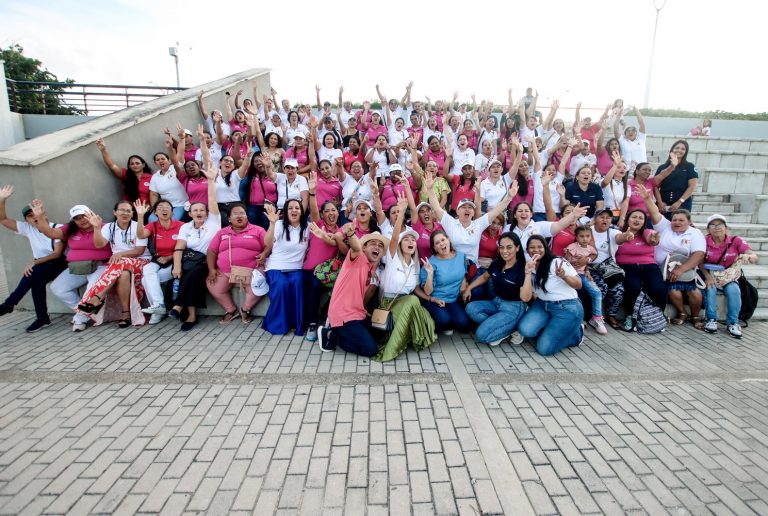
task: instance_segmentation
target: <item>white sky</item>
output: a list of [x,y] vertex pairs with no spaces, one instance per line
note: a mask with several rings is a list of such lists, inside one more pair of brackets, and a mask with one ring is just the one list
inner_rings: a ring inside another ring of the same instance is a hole
[[[37,1],[5,0],[0,7],[0,46],[21,43],[27,55],[38,59],[61,79],[68,77],[84,83],[175,85],[175,70],[167,49],[179,40],[181,86],[196,86],[251,67],[272,68],[272,83],[281,98],[314,103],[314,83],[322,86],[322,100],[336,101],[340,84],[345,86],[345,97],[357,101],[375,97],[376,82],[388,97],[402,97],[406,82],[414,80],[413,97],[448,98],[455,89],[466,101],[473,92],[481,98],[505,104],[507,88],[511,86],[516,101],[529,85],[540,90],[540,106],[546,108],[552,98],[560,97],[562,106],[572,106],[581,99],[586,107],[603,107],[615,98],[623,98],[627,105],[643,103],[655,14],[652,0],[510,2],[478,0],[466,3],[402,0],[383,2],[340,1],[246,2],[127,0],[95,2],[87,0]],[[768,75],[763,54],[768,4],[759,1],[669,0],[660,14],[650,102],[650,107],[743,112],[767,112],[763,83]],[[291,9],[286,14],[277,10],[284,5]]]

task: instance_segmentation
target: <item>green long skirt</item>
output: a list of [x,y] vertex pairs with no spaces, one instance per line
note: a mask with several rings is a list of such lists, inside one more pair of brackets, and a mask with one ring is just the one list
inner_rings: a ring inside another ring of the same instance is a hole
[[[418,297],[414,295],[399,296],[391,308],[394,326],[392,332],[387,332],[386,337],[380,344],[377,353],[371,360],[383,362],[395,359],[406,350],[409,344],[418,352],[428,347],[436,341],[435,324],[428,311],[422,307]],[[384,308],[389,304],[391,300],[384,298],[380,306]]]

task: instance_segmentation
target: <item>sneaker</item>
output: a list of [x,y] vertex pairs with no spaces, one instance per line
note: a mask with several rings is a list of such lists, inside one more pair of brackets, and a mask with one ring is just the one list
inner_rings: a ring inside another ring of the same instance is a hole
[[33,333],[45,327],[46,326],[51,325],[51,320],[47,318],[45,319],[37,319],[28,327],[24,330],[28,333]]
[[524,337],[517,331],[516,331],[511,334],[509,338],[509,342],[513,345],[519,345],[523,343],[524,339]]
[[160,323],[167,315],[166,313],[153,313],[150,318],[148,322],[148,324],[152,325]]
[[607,330],[605,326],[603,318],[593,318],[589,321],[589,325],[600,335],[607,335]]
[[79,323],[75,322],[72,326],[72,331],[75,332],[81,332],[85,330],[86,328],[86,324],[84,323]]
[[330,335],[330,329],[323,326],[318,326],[316,332],[318,346],[322,352],[329,352],[333,351],[333,347],[329,341]]
[[713,319],[711,319],[706,322],[704,329],[707,333],[711,333],[712,334],[717,333],[718,327],[717,321]]
[[165,306],[161,304],[157,304],[159,305],[154,305],[147,308],[142,309],[142,313],[149,314],[153,315],[158,314],[163,314],[163,315],[167,314],[167,312]]
[[307,341],[314,342],[318,340],[318,325],[315,323],[311,323],[308,328],[307,333],[305,337]]
[[626,317],[622,325],[622,330],[626,332],[632,332],[634,329],[634,322],[632,316],[627,316],[629,317]]
[[180,312],[175,309],[172,308],[168,313],[168,316],[174,319],[179,320],[180,318]]
[[10,313],[14,310],[14,306],[13,305],[9,305],[5,303],[1,303],[0,306],[0,316]]
[[742,335],[741,329],[739,324],[730,324],[732,325],[728,325],[728,332],[732,338],[741,339]]
[[446,336],[450,336],[453,335],[453,329],[447,329],[442,332],[442,334]]
[[495,347],[499,345],[503,342],[509,337],[507,336],[506,336],[499,339],[489,342],[488,345],[492,347]]

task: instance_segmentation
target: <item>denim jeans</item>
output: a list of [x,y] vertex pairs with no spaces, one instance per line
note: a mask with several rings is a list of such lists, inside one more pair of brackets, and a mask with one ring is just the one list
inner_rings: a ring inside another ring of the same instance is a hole
[[[489,279],[487,282],[480,286],[476,287],[472,290],[472,300],[492,300],[496,297],[494,288],[492,280]],[[488,270],[479,266],[477,272],[470,282],[470,283],[487,271]]]
[[542,355],[551,355],[569,346],[577,345],[581,340],[583,333],[581,324],[583,316],[583,309],[578,299],[572,299],[560,301],[544,301],[537,299],[525,314],[519,323],[518,328],[519,333],[525,337],[530,338],[539,337],[536,344],[538,353]]
[[329,343],[342,349],[348,352],[367,357],[371,357],[377,353],[377,344],[370,332],[370,319],[362,320],[348,321],[342,326],[334,327],[330,328]]
[[602,294],[597,285],[587,278],[585,274],[580,273],[579,276],[582,281],[582,287],[590,296],[592,300],[592,317],[602,317]]
[[425,300],[421,300],[422,305],[426,308],[435,322],[435,327],[437,331],[452,329],[462,332],[466,331],[469,326],[469,320],[463,306],[457,301],[450,303],[446,303],[444,307],[440,307],[436,304]]
[[47,300],[46,286],[56,278],[67,266],[65,259],[58,259],[34,265],[30,276],[22,276],[16,288],[3,303],[7,305],[14,306],[21,301],[28,291],[32,290],[32,297],[37,319],[43,321],[48,319]]
[[[730,325],[738,323],[738,317],[741,310],[741,294],[738,282],[732,282],[725,285],[722,289],[727,301],[727,307],[726,324]],[[717,320],[717,289],[715,286],[704,289],[704,302],[707,320]]]
[[487,343],[504,338],[513,333],[526,310],[527,306],[523,301],[506,301],[496,296],[493,300],[472,301],[466,307],[467,315],[474,321],[479,324],[475,334],[476,340],[482,343]]

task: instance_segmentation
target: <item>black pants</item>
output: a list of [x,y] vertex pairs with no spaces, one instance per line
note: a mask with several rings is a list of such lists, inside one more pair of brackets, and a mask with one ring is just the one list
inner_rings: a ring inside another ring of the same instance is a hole
[[628,316],[632,316],[634,304],[641,291],[646,293],[657,307],[664,311],[667,301],[667,289],[660,270],[656,264],[644,264],[642,265],[620,265],[625,270],[623,308]]
[[20,280],[16,288],[3,303],[12,306],[17,305],[30,289],[32,292],[32,296],[37,319],[42,320],[48,319],[47,300],[46,286],[58,276],[67,266],[65,259],[59,259],[42,263],[34,266],[30,276],[23,276]]
[[329,339],[331,344],[335,345],[348,352],[367,357],[371,357],[377,353],[377,344],[370,330],[370,319],[362,320],[348,321],[342,326],[332,327]]

